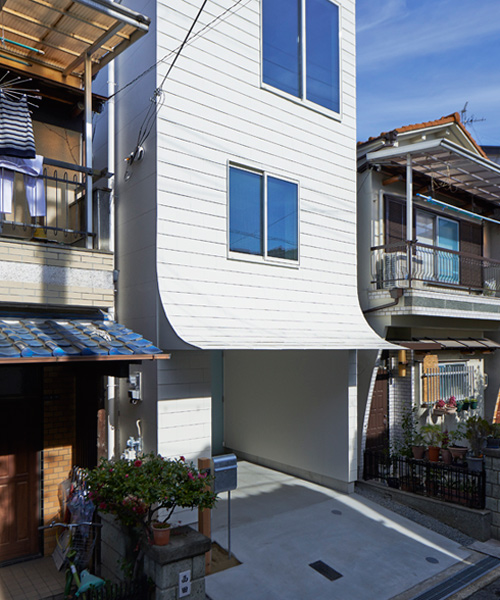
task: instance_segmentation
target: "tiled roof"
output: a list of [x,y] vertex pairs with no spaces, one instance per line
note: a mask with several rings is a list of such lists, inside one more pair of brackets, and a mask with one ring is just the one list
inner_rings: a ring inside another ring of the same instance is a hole
[[81,357],[131,357],[145,355],[162,354],[161,350],[137,333],[116,322],[90,319],[0,318],[0,359]]
[[488,158],[484,151],[477,143],[465,127],[461,121],[460,114],[457,112],[446,116],[444,116],[437,120],[403,126],[395,129],[389,132],[384,132],[377,136],[371,137],[365,142],[359,142],[358,145],[361,145],[365,143],[374,141],[392,134],[405,133],[411,131],[417,131],[421,129],[443,125],[450,123],[456,123],[475,147],[475,148],[483,158]]

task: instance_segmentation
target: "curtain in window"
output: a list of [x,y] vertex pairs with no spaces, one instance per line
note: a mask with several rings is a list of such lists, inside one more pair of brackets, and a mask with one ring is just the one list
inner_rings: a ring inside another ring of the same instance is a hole
[[462,221],[460,224],[460,235],[461,251],[471,255],[478,256],[478,259],[463,257],[461,267],[461,284],[476,288],[482,288],[483,284],[483,268],[479,259],[482,255],[483,251],[482,243],[483,235],[482,226],[477,224]]

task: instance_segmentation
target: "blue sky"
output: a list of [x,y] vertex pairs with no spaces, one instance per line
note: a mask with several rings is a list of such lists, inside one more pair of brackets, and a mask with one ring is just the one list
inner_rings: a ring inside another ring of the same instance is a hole
[[404,125],[432,120],[461,110],[468,101],[467,116],[486,120],[471,125],[468,130],[481,145],[500,145],[500,0],[357,0],[357,92],[358,140],[363,141],[369,137]]

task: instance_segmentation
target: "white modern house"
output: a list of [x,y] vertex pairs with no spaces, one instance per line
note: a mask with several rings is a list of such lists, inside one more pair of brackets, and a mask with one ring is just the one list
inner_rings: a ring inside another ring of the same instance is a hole
[[110,410],[119,453],[129,436],[136,436],[135,422],[140,419],[145,448],[193,459],[233,450],[238,456],[350,492],[357,477],[358,428],[363,415],[358,413],[357,382],[357,351],[388,346],[366,323],[358,303],[356,264],[356,158],[355,17],[353,0],[303,0],[292,6],[284,0],[251,0],[240,4],[222,0],[202,5],[183,0],[127,1],[122,3],[151,17],[150,34],[136,43],[132,54],[115,61],[115,175],[117,286],[117,318],[172,355],[171,359],[141,366],[141,402],[132,405],[124,397]]
[[[500,167],[488,157],[462,124],[456,113],[433,121],[405,126],[380,135],[358,145],[358,249],[360,302],[371,325],[381,336],[407,349],[369,356],[377,379],[367,366],[363,390],[368,389],[368,381],[372,378],[364,426],[367,447],[375,447],[398,431],[402,413],[413,405],[421,421],[437,422],[450,431],[471,415],[485,415],[490,421],[495,414],[500,382],[498,374],[500,310],[500,261],[498,240],[500,231]],[[440,399],[447,400],[451,395],[458,401],[474,399],[477,403],[465,410],[437,416],[432,406]]]

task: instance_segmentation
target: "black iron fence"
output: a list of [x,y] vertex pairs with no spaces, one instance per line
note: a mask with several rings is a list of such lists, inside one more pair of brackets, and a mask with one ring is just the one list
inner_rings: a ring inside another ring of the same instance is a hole
[[466,465],[457,466],[403,457],[388,457],[387,453],[380,452],[366,451],[364,457],[364,479],[384,481],[388,486],[412,493],[437,499],[477,509],[483,509],[485,505],[485,473],[484,468],[477,472],[469,470]]
[[101,588],[91,588],[86,592],[82,593],[79,597],[83,600],[149,600],[152,596],[152,589],[150,583],[146,577],[138,580],[127,582],[115,583],[107,582],[105,586]]

